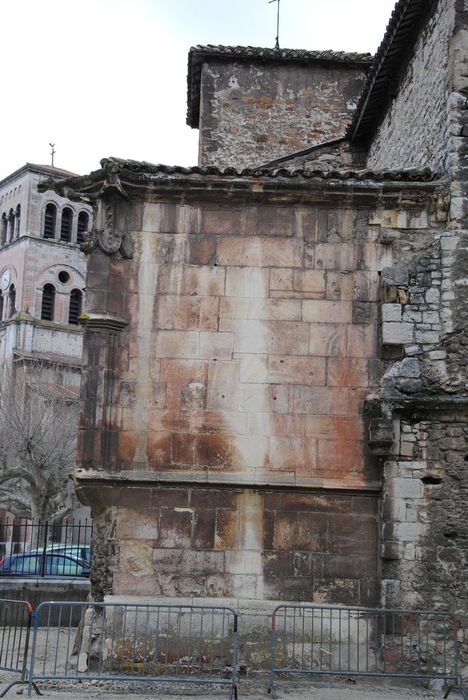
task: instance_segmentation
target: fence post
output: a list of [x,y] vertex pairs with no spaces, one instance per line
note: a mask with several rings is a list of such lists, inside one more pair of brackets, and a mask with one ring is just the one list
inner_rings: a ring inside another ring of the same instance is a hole
[[[11,688],[16,685],[30,685],[28,674],[28,666],[30,634],[33,611],[32,607],[29,602],[20,600],[0,599],[0,603],[5,604],[6,613],[4,617],[4,625],[6,628],[8,622],[13,623],[14,631],[12,643],[12,647],[10,650],[10,634],[7,635],[7,648],[5,654],[6,659],[10,658],[10,665],[6,664],[1,668],[20,673],[20,680],[11,682],[0,694],[0,698],[4,697]],[[13,659],[17,659],[17,665],[19,666],[23,635],[21,630],[25,629],[24,646],[22,657],[21,668],[13,665]],[[32,685],[38,695],[42,695],[34,682]],[[11,617],[12,611],[16,608],[17,612],[12,622]],[[24,610],[27,613],[26,624],[23,626],[24,618]],[[5,628],[2,637],[2,645],[5,639]],[[20,631],[17,635],[19,622]],[[1,653],[5,652],[2,647]]]

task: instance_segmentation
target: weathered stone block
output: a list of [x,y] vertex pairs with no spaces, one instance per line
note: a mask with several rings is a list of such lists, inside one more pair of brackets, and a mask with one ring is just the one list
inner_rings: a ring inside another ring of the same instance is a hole
[[288,413],[289,408],[290,390],[288,386],[279,386],[281,385],[272,386],[261,384],[242,384],[239,389],[239,405],[242,410],[250,412],[273,412]]
[[319,468],[322,472],[332,471],[336,471],[344,473],[351,471],[360,471],[363,460],[363,444],[357,441],[341,440],[318,440],[318,464]]
[[[286,300],[282,299],[230,299],[226,298],[221,300],[219,318],[244,319],[273,320],[287,320],[300,321],[302,309],[300,300],[290,299]],[[217,324],[217,318],[215,314],[214,320]]]
[[336,358],[330,357],[327,361],[327,378],[326,383],[330,386],[347,386],[364,387],[368,385],[368,362],[366,359],[354,358]]
[[233,334],[224,332],[200,332],[199,339],[199,357],[203,359],[229,360],[232,359],[233,347]]
[[225,289],[225,270],[220,267],[201,266],[163,265],[160,270],[159,277],[159,290],[161,294],[177,294],[208,296],[215,296],[224,295]]
[[272,437],[270,440],[270,454],[269,459],[271,468],[276,469],[293,469],[303,473],[310,473],[316,468],[317,464],[316,444],[315,440],[296,437]]
[[230,297],[247,298],[251,299],[268,297],[269,291],[269,271],[260,267],[256,268],[248,267],[231,267],[226,269],[226,296]]
[[[270,290],[277,291],[292,291],[294,282],[294,270],[289,268],[272,268],[270,271]],[[228,269],[228,273],[231,271]]]
[[159,296],[157,303],[156,316],[157,328],[170,330],[177,329],[185,329],[216,330],[218,323],[219,298],[215,297],[210,297],[175,295]]
[[385,303],[381,305],[382,317],[382,322],[395,322],[400,323],[402,319],[402,312],[404,307],[401,306],[401,304],[393,303]]
[[289,321],[265,321],[221,319],[219,325],[219,330],[234,333],[234,352],[238,353],[261,354],[286,354],[307,355],[309,350],[309,324]]
[[217,253],[219,265],[258,267],[302,267],[303,251],[303,242],[298,240],[271,238],[267,237],[263,238],[243,237],[232,236],[228,238],[223,238],[218,241]]
[[198,355],[198,348],[199,334],[194,331],[176,331],[162,330],[157,332],[156,341],[156,356],[164,358],[196,358]]
[[314,323],[310,325],[310,354],[318,356],[346,356],[346,326],[335,323]]
[[397,478],[392,480],[392,491],[394,498],[421,498],[423,495],[423,484],[419,479],[413,478]]
[[303,308],[303,320],[314,323],[329,323],[331,319],[336,323],[352,323],[352,306],[351,302],[340,301],[316,300],[305,300],[302,302]]
[[323,293],[325,292],[326,282],[325,272],[318,270],[310,270],[302,271],[296,270],[294,273],[294,290],[300,292],[308,292]]
[[292,384],[315,385],[321,385],[325,384],[325,358],[305,356],[271,355],[268,361],[268,381],[273,384]]
[[346,353],[348,357],[375,358],[377,345],[377,336],[375,327],[371,325],[361,325],[355,324],[347,327],[347,348]]
[[382,343],[386,345],[402,345],[410,343],[414,341],[414,325],[411,323],[404,323],[384,322],[382,325]]

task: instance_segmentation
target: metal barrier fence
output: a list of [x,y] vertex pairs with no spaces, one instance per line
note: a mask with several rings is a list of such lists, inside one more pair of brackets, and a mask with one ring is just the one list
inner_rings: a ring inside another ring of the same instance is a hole
[[458,645],[456,633],[456,621],[448,613],[418,610],[367,609],[363,608],[315,605],[280,605],[273,612],[272,621],[270,684],[269,691],[276,698],[274,681],[276,673],[291,673],[366,676],[385,676],[415,678],[438,678],[458,683]]
[[[32,606],[26,601],[6,599],[0,599],[0,670],[19,674],[21,678],[10,683],[0,695],[2,697],[15,685],[28,683],[28,659],[32,613]],[[36,685],[32,684],[38,694],[40,694]]]
[[[154,681],[225,685],[230,686],[230,697],[237,698],[237,612],[231,608],[210,606],[131,604],[75,602],[45,602],[40,604],[33,614],[34,632],[30,672],[29,696],[35,681],[49,679],[85,680]],[[78,618],[82,620],[78,625],[73,621]],[[77,608],[81,611],[81,616],[76,615]]]
[[90,548],[92,533],[92,522],[88,520],[68,520],[64,522],[34,522],[26,518],[0,519],[0,576],[68,577],[89,576]]

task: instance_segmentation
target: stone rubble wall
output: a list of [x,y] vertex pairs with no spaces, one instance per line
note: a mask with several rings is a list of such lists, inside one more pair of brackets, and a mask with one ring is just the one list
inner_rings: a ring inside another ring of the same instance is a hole
[[453,1],[439,0],[436,13],[433,13],[420,35],[413,50],[413,56],[400,81],[397,91],[371,144],[368,159],[368,167],[376,169],[384,169],[420,167],[428,167],[437,172],[447,171],[446,128],[447,103],[451,90],[450,53],[455,14]]
[[343,137],[356,107],[357,99],[365,78],[365,68],[339,65],[315,65],[227,62],[213,60],[204,65],[202,72],[199,153],[199,164],[203,166],[213,165],[223,168],[231,166],[239,169],[258,166],[271,160],[325,141]]

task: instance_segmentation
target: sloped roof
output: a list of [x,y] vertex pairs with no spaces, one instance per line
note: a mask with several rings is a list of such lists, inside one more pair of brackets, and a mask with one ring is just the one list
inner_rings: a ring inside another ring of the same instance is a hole
[[352,140],[363,139],[369,139],[377,126],[388,103],[390,90],[395,87],[395,81],[399,76],[401,70],[411,56],[417,35],[425,18],[434,6],[436,0],[398,0],[392,13],[383,39],[378,49],[359,100],[356,112],[348,130],[348,135]]
[[198,128],[199,118],[200,90],[201,69],[204,62],[208,59],[231,61],[262,62],[293,62],[305,64],[316,63],[327,63],[357,65],[367,68],[372,62],[372,54],[337,52],[329,50],[325,51],[310,51],[298,49],[277,49],[254,47],[210,45],[204,46],[190,47],[188,59],[187,86],[187,124],[194,128]]
[[54,177],[74,177],[78,175],[74,172],[44,164],[36,164],[27,162],[27,163],[8,175],[0,181],[0,188],[9,181],[14,179],[24,172],[30,171]]

